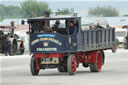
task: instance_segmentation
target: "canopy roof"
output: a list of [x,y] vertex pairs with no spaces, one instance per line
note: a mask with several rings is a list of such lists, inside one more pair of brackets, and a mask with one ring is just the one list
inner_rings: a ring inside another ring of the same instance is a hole
[[77,17],[69,16],[55,16],[53,17],[41,17],[31,18],[27,20],[30,21],[37,21],[50,20],[63,20],[76,19],[81,19],[81,17]]

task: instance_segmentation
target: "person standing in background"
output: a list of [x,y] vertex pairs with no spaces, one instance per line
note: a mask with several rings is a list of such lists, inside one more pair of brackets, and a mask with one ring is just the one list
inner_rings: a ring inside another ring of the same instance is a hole
[[4,50],[5,56],[8,56],[10,47],[11,41],[10,41],[8,36],[6,34],[4,42]]

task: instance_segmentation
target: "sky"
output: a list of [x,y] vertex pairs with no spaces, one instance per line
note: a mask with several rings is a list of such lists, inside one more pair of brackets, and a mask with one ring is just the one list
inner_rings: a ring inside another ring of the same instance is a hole
[[[128,0],[78,0],[80,1],[76,0],[69,0],[71,1],[67,0],[36,0],[39,1],[44,1],[48,2],[49,6],[52,10],[54,12],[59,8],[74,8],[75,12],[76,12],[82,15],[82,16],[85,15],[87,16],[88,9],[90,8],[94,8],[98,6],[111,6],[119,10],[121,15],[128,14]],[[2,4],[7,5],[14,5],[19,6],[21,5],[19,4],[25,0],[0,0]]]
[[[77,0],[36,0],[39,1],[79,1]],[[128,1],[128,0],[90,0],[93,1]],[[1,1],[26,1],[24,0],[0,0]],[[78,0],[81,1],[91,1],[89,0]]]
[[[67,0],[36,0],[39,1],[44,1],[48,2],[49,6],[49,8],[51,8],[53,12],[57,12],[55,11],[59,8],[74,8],[75,12],[78,13],[78,16],[81,16],[83,20],[84,23],[84,21],[89,22],[91,21],[89,17],[88,16],[88,9],[90,8],[94,8],[98,6],[102,6],[100,7],[107,6],[111,6],[119,10],[120,12],[120,14],[121,16],[125,14],[128,14],[128,0],[69,0],[71,1]],[[7,6],[9,5],[20,6],[20,3],[24,1],[25,0],[0,0],[0,4],[1,3]],[[120,19],[117,18],[117,20],[115,20],[112,18],[108,18],[108,22],[111,22],[111,23],[108,24],[112,24],[115,23],[119,22]],[[101,17],[102,21],[103,20],[105,19]],[[112,20],[113,21],[115,22],[112,23]],[[92,21],[94,19],[93,17]],[[126,21],[125,25],[127,23]],[[126,18],[125,16],[124,18]],[[106,18],[105,20],[107,20]],[[122,20],[122,17],[121,18]]]

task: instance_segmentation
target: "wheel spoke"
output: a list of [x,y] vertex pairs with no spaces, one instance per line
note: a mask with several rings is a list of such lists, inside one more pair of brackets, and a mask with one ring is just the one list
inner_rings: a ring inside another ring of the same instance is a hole
[[72,66],[76,66],[76,64],[72,64]]
[[75,74],[77,67],[77,63],[76,56],[73,54],[71,54],[68,58],[67,66],[68,70],[67,68],[69,74],[71,75]]
[[73,69],[72,67],[72,72],[75,72],[76,71],[76,67],[74,67]]
[[96,62],[94,63],[90,63],[90,68],[91,72],[99,72],[101,70],[102,64],[102,55],[100,51],[97,51],[96,54],[95,58],[96,56]]
[[72,72],[75,72],[76,70],[77,63],[76,62],[75,56],[73,56],[72,61]]

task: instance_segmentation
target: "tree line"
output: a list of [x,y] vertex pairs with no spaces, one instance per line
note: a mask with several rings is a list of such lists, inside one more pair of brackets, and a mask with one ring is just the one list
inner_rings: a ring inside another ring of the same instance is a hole
[[6,18],[18,18],[23,17],[23,11],[20,7],[16,6],[5,6],[2,4],[0,4],[0,21],[1,21]]
[[110,17],[119,16],[119,10],[117,10],[117,9],[110,6],[104,7],[97,6],[96,8],[90,8],[88,11],[88,15],[91,16],[95,16],[100,17],[101,16],[106,17]]
[[[26,0],[20,4],[21,6],[22,7],[16,6],[6,6],[2,4],[0,4],[0,21],[1,21],[6,18],[9,18],[7,19],[12,18],[30,18],[34,17],[43,16],[45,12],[53,13],[51,9],[49,7],[48,3],[43,1],[30,0]],[[64,9],[57,9],[57,16],[58,14],[62,14],[66,15],[64,14],[69,14],[74,12],[74,10],[72,7],[71,9],[67,8],[62,8]]]
[[[18,6],[6,6],[2,4],[0,4],[0,21],[1,21],[6,18],[29,18],[39,16],[43,16],[46,11],[50,13],[53,13],[51,9],[49,7],[48,3],[44,1],[28,0],[24,0],[26,1],[21,2],[20,7]],[[88,11],[88,15],[91,16],[102,16],[106,17],[111,16],[109,17],[114,16],[119,16],[119,11],[117,9],[110,7],[99,7],[99,6],[95,8],[90,8]],[[62,9],[58,8],[56,13],[58,14],[56,15],[62,14],[64,15],[74,13],[74,9],[72,8],[64,8]]]

